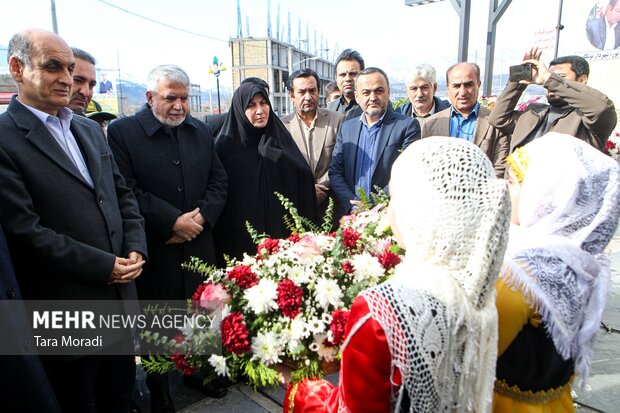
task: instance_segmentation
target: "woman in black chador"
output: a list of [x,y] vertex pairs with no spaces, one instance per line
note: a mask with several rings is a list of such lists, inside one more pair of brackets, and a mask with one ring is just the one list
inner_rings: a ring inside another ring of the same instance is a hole
[[216,143],[216,150],[228,174],[228,196],[225,208],[216,227],[216,247],[219,260],[225,254],[239,259],[244,252],[254,254],[257,250],[244,224],[248,220],[259,233],[265,233],[274,238],[284,238],[291,235],[283,221],[284,209],[274,192],[280,193],[293,202],[302,216],[312,219],[316,219],[314,183],[312,172],[288,131],[272,110],[266,90],[255,83],[247,83],[241,85],[233,95],[232,105]]

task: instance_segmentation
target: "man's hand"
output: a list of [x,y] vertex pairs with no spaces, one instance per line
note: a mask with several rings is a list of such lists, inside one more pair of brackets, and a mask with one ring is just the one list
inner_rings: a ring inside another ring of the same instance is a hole
[[182,244],[180,243],[186,242],[186,240],[175,233],[176,234],[173,234],[171,238],[164,243],[166,244]]
[[352,210],[353,211],[355,211],[362,207],[362,202],[359,200],[350,200],[351,205],[353,205]]
[[546,65],[539,60],[542,54],[542,50],[537,47],[532,47],[529,51],[525,53],[523,59],[523,63],[532,63],[532,81],[522,80],[518,83],[527,84],[533,84],[544,85],[550,75],[550,73]]
[[112,273],[109,280],[109,284],[116,283],[120,283],[122,284],[131,282],[141,274],[143,266],[145,262],[142,255],[138,252],[133,251],[129,253],[128,258],[116,257],[116,258]]
[[197,208],[192,211],[186,213],[179,216],[176,221],[172,229],[174,233],[182,238],[186,241],[191,241],[202,232],[203,228],[195,219],[197,215],[204,221],[199,211],[199,208]]
[[319,205],[323,203],[327,198],[329,189],[327,186],[319,184],[315,184],[315,189],[317,205]]

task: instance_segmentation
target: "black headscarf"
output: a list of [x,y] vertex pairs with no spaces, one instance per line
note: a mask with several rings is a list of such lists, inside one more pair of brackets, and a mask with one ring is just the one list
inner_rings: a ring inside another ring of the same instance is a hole
[[245,110],[256,95],[260,94],[269,102],[266,91],[257,84],[247,83],[240,86],[233,95],[232,106],[225,121],[215,147],[228,175],[228,197],[227,202],[216,228],[216,245],[219,259],[225,254],[238,258],[245,252],[253,254],[256,249],[245,227],[245,221],[249,221],[259,233],[263,232],[275,238],[284,238],[290,234],[283,222],[284,209],[273,192],[279,192],[294,203],[302,216],[315,220],[316,216],[316,206],[313,174],[290,134],[271,108],[267,125],[260,129],[253,126],[245,114]]

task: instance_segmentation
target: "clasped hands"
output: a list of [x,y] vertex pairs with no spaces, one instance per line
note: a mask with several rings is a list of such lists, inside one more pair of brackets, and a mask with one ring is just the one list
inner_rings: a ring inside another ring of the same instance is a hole
[[173,233],[172,237],[166,241],[166,244],[178,244],[191,241],[197,237],[203,230],[203,227],[205,220],[201,214],[199,208],[197,208],[192,211],[183,214],[178,217],[172,229]]
[[133,251],[129,253],[127,258],[120,257],[116,257],[114,266],[108,282],[108,284],[115,284],[113,283],[125,284],[130,282],[137,278],[142,273],[142,268],[145,262],[141,253]]

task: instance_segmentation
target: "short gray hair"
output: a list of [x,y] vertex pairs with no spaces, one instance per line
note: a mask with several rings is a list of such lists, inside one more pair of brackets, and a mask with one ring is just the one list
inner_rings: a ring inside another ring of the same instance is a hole
[[432,85],[436,85],[436,71],[434,67],[428,64],[420,64],[409,71],[405,78],[405,85],[408,85],[417,80],[422,79],[428,82]]
[[147,91],[153,92],[157,92],[157,89],[159,80],[166,80],[170,82],[179,83],[188,89],[190,86],[190,81],[189,77],[185,71],[176,65],[160,65],[151,70],[148,76],[147,85]]
[[23,63],[28,67],[32,67],[32,62],[31,58],[34,48],[32,43],[28,32],[21,32],[13,35],[9,42],[7,57],[7,64],[11,56],[15,56]]

